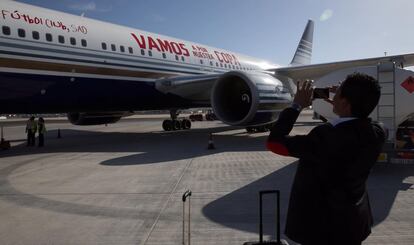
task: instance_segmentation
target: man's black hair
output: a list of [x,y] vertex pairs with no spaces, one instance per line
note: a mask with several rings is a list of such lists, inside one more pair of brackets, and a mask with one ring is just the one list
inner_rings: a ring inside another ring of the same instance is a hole
[[368,75],[360,73],[354,73],[347,76],[347,77],[341,86],[341,97],[347,99],[351,106],[351,112],[352,116],[359,118],[367,118],[377,105],[379,101],[381,93],[381,88],[378,83],[376,79]]

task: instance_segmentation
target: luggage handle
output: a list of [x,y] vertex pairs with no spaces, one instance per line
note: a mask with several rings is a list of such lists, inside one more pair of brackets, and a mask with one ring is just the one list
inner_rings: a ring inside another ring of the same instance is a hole
[[259,192],[260,198],[260,224],[259,228],[260,232],[260,244],[264,243],[263,242],[263,209],[262,207],[263,203],[262,198],[263,200],[263,195],[276,193],[277,201],[276,219],[277,229],[277,244],[282,244],[280,238],[280,191],[278,190],[265,190]]
[[182,228],[183,226],[182,233],[182,244],[185,245],[185,203],[187,198],[189,199],[188,208],[188,245],[192,244],[191,243],[190,230],[190,203],[192,192],[189,190],[186,190],[182,196],[183,206],[183,221]]

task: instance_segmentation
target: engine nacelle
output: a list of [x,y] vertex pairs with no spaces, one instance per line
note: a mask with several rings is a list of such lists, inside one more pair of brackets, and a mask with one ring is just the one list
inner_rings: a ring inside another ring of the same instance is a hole
[[218,118],[226,124],[238,126],[255,125],[268,123],[276,120],[280,111],[290,105],[292,101],[292,97],[288,90],[281,81],[268,74],[262,73],[249,73],[237,71],[227,72],[217,80],[213,87],[211,95],[211,101],[213,109]]
[[68,112],[67,117],[70,122],[75,125],[94,125],[107,124],[114,123],[120,120],[121,118],[122,117],[127,115],[127,113],[123,112],[97,112],[95,113],[69,113]]

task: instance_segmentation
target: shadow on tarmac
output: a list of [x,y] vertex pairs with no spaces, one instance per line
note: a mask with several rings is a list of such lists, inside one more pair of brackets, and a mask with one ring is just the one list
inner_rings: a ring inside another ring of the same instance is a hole
[[[202,210],[203,214],[214,222],[236,229],[240,229],[249,232],[258,233],[259,215],[259,197],[258,193],[260,190],[279,189],[281,192],[281,232],[284,232],[290,189],[296,171],[297,161],[247,185],[220,198],[206,205]],[[367,185],[371,203],[374,219],[374,226],[384,221],[389,214],[399,191],[406,191],[412,184],[403,183],[407,177],[414,176],[414,165],[397,165],[377,164],[370,175]],[[276,198],[272,196],[264,200],[264,234],[269,236],[273,239],[275,239],[276,228],[275,223],[276,211],[275,213]],[[253,226],[248,224],[257,224]]]
[[[155,163],[163,163],[223,152],[240,151],[265,151],[265,142],[267,135],[250,135],[240,132],[220,134],[227,131],[240,128],[227,126],[207,129],[194,129],[190,131],[135,133],[111,133],[74,130],[62,130],[63,139],[51,138],[57,132],[49,131],[45,148],[27,148],[24,143],[6,152],[0,152],[0,157],[18,156],[41,153],[88,152],[122,152],[141,153],[110,159],[99,164],[106,166],[122,166]],[[202,212],[209,220],[230,228],[254,233],[258,233],[258,191],[266,189],[281,189],[281,208],[282,234],[284,226],[290,189],[296,169],[297,162],[287,165],[270,174],[213,201],[203,207]],[[0,189],[2,193],[11,193],[0,197],[18,205],[32,207],[64,213],[68,213],[91,216],[100,216],[131,219],[142,218],[142,213],[137,215],[135,210],[112,208],[98,208],[92,205],[85,205],[51,200],[37,196],[19,192],[7,180],[8,176],[16,169],[44,156],[40,156],[0,170]],[[398,192],[406,190],[412,185],[403,182],[407,177],[414,176],[414,165],[389,165],[379,164],[374,167],[368,182],[368,187],[376,226],[387,218],[394,203]],[[274,238],[275,230],[274,220],[275,216],[274,197],[266,197],[265,202],[264,234]],[[208,133],[215,133],[214,139],[217,150],[207,150]],[[153,218],[156,213],[148,213],[148,218]]]
[[[13,147],[7,151],[0,152],[0,158],[6,157],[41,154],[48,153],[74,153],[78,152],[97,153],[101,152],[132,153],[132,155],[107,160],[99,163],[106,166],[117,166],[136,165],[156,163],[163,163],[231,151],[258,151],[265,150],[265,142],[267,135],[251,135],[238,131],[233,133],[225,133],[228,131],[239,129],[239,127],[232,127],[227,126],[211,128],[169,132],[159,131],[140,133],[104,132],[73,130],[66,129],[61,131],[62,139],[56,139],[57,131],[55,130],[49,131],[45,140],[45,147],[26,147],[25,142]],[[209,133],[213,133],[213,138],[217,149],[213,150],[207,150]]]

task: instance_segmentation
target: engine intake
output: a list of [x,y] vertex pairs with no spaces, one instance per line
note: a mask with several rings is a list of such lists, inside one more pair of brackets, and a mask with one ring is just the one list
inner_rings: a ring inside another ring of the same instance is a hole
[[230,125],[241,126],[265,124],[276,120],[279,112],[290,104],[292,99],[288,89],[282,85],[283,83],[271,75],[263,73],[249,73],[237,71],[227,72],[217,80],[213,87],[211,97],[212,106],[217,117],[224,122]]

